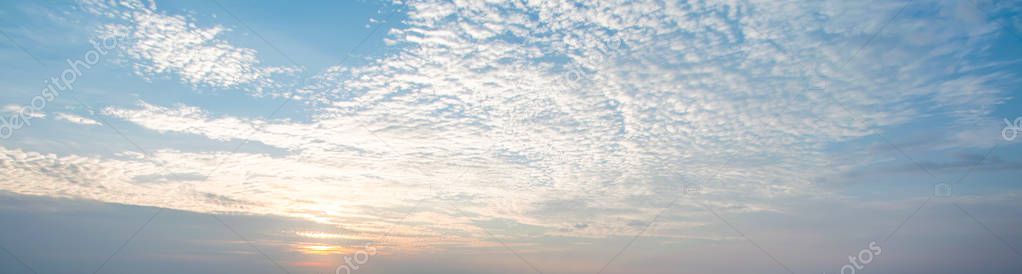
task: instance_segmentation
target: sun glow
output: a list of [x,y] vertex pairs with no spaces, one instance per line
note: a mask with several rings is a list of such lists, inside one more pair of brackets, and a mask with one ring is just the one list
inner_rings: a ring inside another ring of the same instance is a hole
[[352,239],[352,237],[346,236],[344,235],[331,233],[314,231],[296,231],[295,234],[302,237],[317,239]]
[[313,244],[303,244],[295,245],[294,249],[304,254],[319,255],[342,254],[350,253],[351,249],[341,246],[315,243]]

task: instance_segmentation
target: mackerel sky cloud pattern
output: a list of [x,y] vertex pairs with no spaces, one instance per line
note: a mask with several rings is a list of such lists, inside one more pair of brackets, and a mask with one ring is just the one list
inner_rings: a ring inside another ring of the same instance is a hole
[[[54,152],[0,144],[0,189],[18,194],[79,199],[207,213],[280,216],[330,225],[348,237],[368,241],[396,229],[394,246],[447,249],[498,246],[492,238],[503,239],[524,253],[559,250],[539,243],[541,238],[592,239],[633,236],[659,216],[645,236],[678,240],[734,241],[737,236],[705,228],[720,222],[701,207],[705,203],[725,214],[793,214],[789,201],[843,200],[856,195],[834,190],[873,172],[898,173],[878,165],[911,166],[882,136],[919,134],[919,127],[943,129],[942,134],[894,142],[926,142],[928,148],[905,148],[939,173],[944,159],[924,155],[957,155],[963,158],[1009,144],[999,138],[1001,110],[1017,95],[1018,59],[1002,60],[1003,44],[1020,25],[1016,20],[987,15],[1019,12],[1020,5],[1000,2],[980,5],[987,13],[966,1],[891,2],[887,1],[578,1],[427,1],[389,2],[371,24],[385,24],[380,35],[386,48],[361,60],[318,67],[265,60],[277,52],[252,45],[251,31],[221,12],[213,24],[199,11],[185,14],[148,2],[85,1],[78,4],[99,23],[91,37],[123,40],[112,63],[149,83],[181,85],[172,92],[236,98],[242,102],[290,98],[287,107],[298,111],[273,117],[251,112],[189,100],[174,102],[140,96],[99,104],[95,115],[148,138],[189,140],[189,146],[148,144],[149,155],[130,150],[101,153]],[[103,127],[103,122],[80,112],[61,110],[46,117],[79,127]],[[1004,170],[1018,171],[1014,158],[996,158]],[[420,243],[421,237],[445,235],[441,246]],[[491,238],[484,229],[506,228]],[[658,216],[667,205],[676,209]],[[244,142],[244,150],[229,149]]]

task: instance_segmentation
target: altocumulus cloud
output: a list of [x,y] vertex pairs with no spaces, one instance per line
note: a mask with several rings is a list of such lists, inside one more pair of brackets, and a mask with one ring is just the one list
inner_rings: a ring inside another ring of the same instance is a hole
[[[2,188],[16,193],[75,197],[205,212],[236,212],[299,217],[375,234],[390,228],[390,217],[427,198],[430,210],[415,211],[408,223],[444,222],[475,234],[481,221],[501,219],[535,227],[547,233],[583,237],[634,233],[644,223],[633,216],[653,216],[687,181],[702,184],[697,192],[731,211],[775,211],[763,199],[814,195],[811,178],[829,175],[824,147],[877,133],[924,117],[924,113],[950,113],[951,124],[963,126],[984,118],[1008,96],[995,85],[1015,75],[979,71],[988,64],[979,61],[999,34],[995,24],[956,2],[857,2],[781,3],[774,1],[734,1],[714,3],[631,2],[482,2],[413,1],[406,4],[403,24],[387,33],[385,40],[396,50],[359,67],[337,66],[324,70],[298,91],[312,114],[308,121],[272,120],[214,114],[197,106],[139,103],[134,107],[107,107],[102,113],[160,133],[190,134],[218,141],[250,140],[283,150],[285,155],[157,150],[153,158],[124,153],[117,157],[54,156],[4,147]],[[192,86],[249,87],[253,95],[290,93],[271,78],[297,69],[262,66],[254,50],[235,47],[218,36],[225,27],[196,28],[188,17],[160,13],[153,4],[103,5],[85,3],[94,11],[125,22],[103,26],[99,35],[129,37],[123,49],[141,75],[173,74]],[[173,178],[158,174],[208,171],[219,162],[224,166],[198,183],[190,180],[144,184],[136,178]],[[677,216],[660,221],[665,231],[699,224]],[[902,7],[927,16],[901,16],[872,38]],[[44,165],[47,172],[28,172]]]
[[261,96],[266,89],[280,86],[272,77],[276,74],[291,74],[297,72],[300,68],[265,66],[261,64],[255,50],[235,46],[219,37],[227,29],[221,26],[213,26],[206,28],[197,26],[195,20],[181,15],[169,15],[158,10],[154,2],[86,0],[82,3],[86,11],[113,19],[114,21],[101,27],[99,36],[106,38],[114,38],[124,41],[119,47],[124,55],[133,61],[133,66],[139,76],[147,79],[154,76],[171,75],[177,76],[180,80],[195,87],[230,88],[240,88]]

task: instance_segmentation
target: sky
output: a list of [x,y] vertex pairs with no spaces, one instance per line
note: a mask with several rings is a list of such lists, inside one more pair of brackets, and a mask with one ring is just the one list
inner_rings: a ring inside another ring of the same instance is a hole
[[0,273],[821,273],[1022,273],[1022,137],[1015,138],[1022,129],[1022,3],[1010,1],[433,1],[248,1],[226,0],[147,1],[115,0],[47,1],[10,0],[0,5]]

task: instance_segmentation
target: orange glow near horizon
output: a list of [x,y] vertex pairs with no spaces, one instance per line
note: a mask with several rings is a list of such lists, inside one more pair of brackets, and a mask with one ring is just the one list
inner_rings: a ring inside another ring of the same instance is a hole
[[341,246],[315,243],[316,244],[302,244],[294,245],[293,248],[298,251],[304,254],[315,255],[345,254],[352,252],[352,249]]

